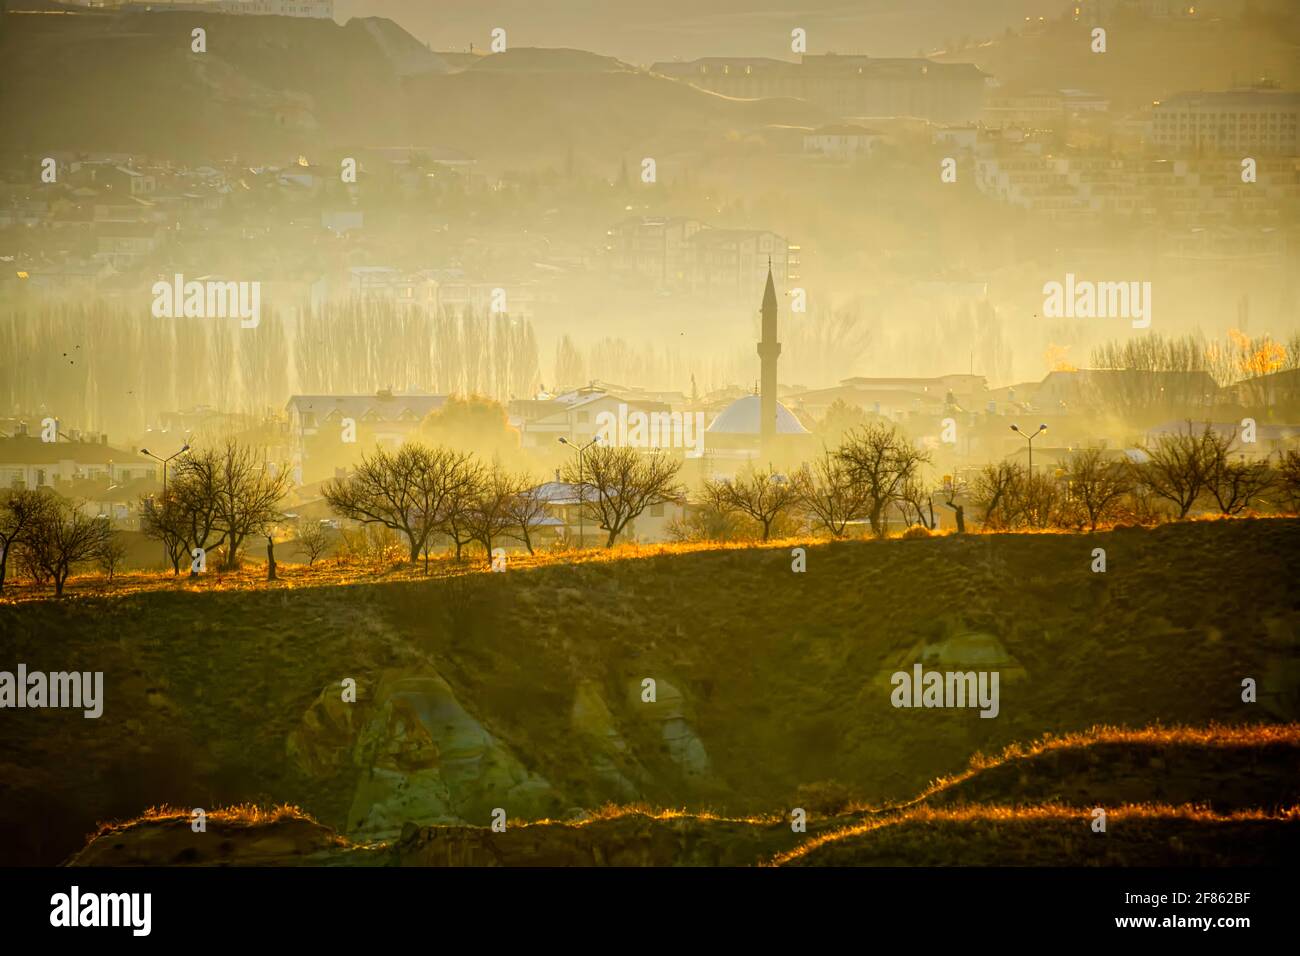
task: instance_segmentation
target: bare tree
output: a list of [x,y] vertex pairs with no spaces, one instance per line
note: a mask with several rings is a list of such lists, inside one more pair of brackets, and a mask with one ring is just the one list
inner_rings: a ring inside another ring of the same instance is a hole
[[834,454],[846,466],[865,497],[867,516],[876,535],[884,536],[886,511],[890,504],[898,500],[906,484],[929,459],[928,453],[919,450],[893,426],[883,422],[873,422],[852,431]]
[[953,510],[958,534],[964,534],[966,530],[965,523],[965,512],[964,505],[956,504],[956,497],[965,495],[968,489],[966,481],[950,476],[945,476],[943,491],[944,505]]
[[534,554],[533,534],[550,516],[547,502],[540,494],[538,487],[529,487],[526,479],[520,479],[521,490],[507,504],[512,523],[508,532],[510,536],[523,543],[530,554]]
[[824,452],[821,457],[803,466],[794,479],[802,508],[834,537],[844,537],[849,522],[866,516],[870,503],[863,486],[854,481],[848,466],[832,452]]
[[[454,555],[457,562],[462,560],[465,548],[476,540],[474,529],[470,518],[471,511],[477,506],[485,476],[482,467],[470,462],[464,470],[461,480],[450,486],[435,517],[435,528],[448,538],[454,548]],[[428,556],[426,548],[425,555],[427,572]]]
[[1052,476],[1045,473],[1030,474],[1022,472],[1011,486],[1013,518],[1015,524],[1032,528],[1047,528],[1073,525],[1081,527],[1082,519],[1072,522],[1068,502],[1063,495],[1060,483]]
[[66,582],[72,571],[77,565],[94,560],[102,553],[112,534],[112,528],[108,520],[98,517],[88,517],[77,505],[59,498],[40,516],[23,546],[34,566],[39,569],[43,578],[53,582],[57,596],[61,596]]
[[608,532],[606,547],[612,547],[618,537],[634,519],[651,506],[679,499],[684,492],[675,481],[682,465],[660,450],[642,452],[630,447],[597,446],[587,450],[581,476],[576,462],[570,462],[564,469],[562,480],[580,486],[586,506],[595,514],[600,528]]
[[314,561],[324,556],[332,544],[332,539],[325,526],[318,521],[310,521],[300,528],[297,537],[297,551],[307,557],[309,567],[313,565]]
[[1149,460],[1137,469],[1137,475],[1156,495],[1173,503],[1180,519],[1185,517],[1205,490],[1212,471],[1215,451],[1210,439],[1214,431],[1208,424],[1200,435],[1194,431],[1192,424],[1189,420],[1186,432],[1161,435],[1153,446],[1142,446]]
[[166,557],[175,575],[179,575],[180,561],[190,551],[187,535],[194,514],[186,511],[183,497],[173,488],[169,488],[167,494],[155,497],[151,496],[142,497],[140,504],[141,531],[147,538],[159,541],[163,546]]
[[442,519],[451,496],[460,494],[473,479],[475,470],[469,455],[407,443],[394,454],[382,449],[363,459],[354,472],[345,478],[332,480],[322,493],[335,514],[368,524],[379,523],[407,537],[409,561],[417,561],[429,537]]
[[1209,399],[1206,389],[1214,390],[1212,353],[1203,339],[1191,335],[1167,338],[1158,334],[1138,338],[1109,342],[1092,350],[1091,361],[1094,371],[1083,373],[1080,380],[1083,387],[1082,399],[1126,416],[1148,412],[1165,413],[1191,405],[1204,405]]
[[290,488],[291,476],[287,468],[270,463],[258,457],[252,448],[228,440],[221,450],[211,453],[217,456],[217,493],[215,501],[216,529],[223,534],[226,550],[225,568],[232,570],[238,566],[238,557],[246,536],[255,533],[264,533],[280,516],[278,504]]
[[1022,470],[1017,464],[1007,461],[987,464],[975,479],[972,491],[972,499],[980,514],[980,521],[984,528],[991,530],[1004,530],[1014,526],[1017,508],[1016,487],[1022,477]]
[[[212,450],[195,453],[179,460],[173,481],[155,508],[149,528],[163,543],[178,574],[181,555],[188,556],[196,549],[208,550],[220,540],[218,525],[218,502],[221,480],[220,456]],[[178,555],[168,541],[178,536],[182,546]],[[191,568],[190,577],[198,576]]]
[[1131,474],[1126,462],[1108,461],[1099,449],[1092,448],[1074,452],[1068,460],[1065,469],[1072,500],[1078,504],[1091,532],[1095,531],[1099,523],[1111,520],[1115,517],[1124,498],[1132,490]]
[[106,574],[108,581],[112,581],[114,575],[124,563],[128,550],[124,535],[119,531],[111,531],[95,557],[96,565]]
[[708,479],[705,483],[705,497],[716,500],[725,508],[740,512],[757,522],[761,529],[761,540],[768,541],[774,523],[784,514],[791,510],[801,500],[797,484],[770,468],[761,471],[753,469],[733,479]]
[[30,536],[37,524],[53,505],[52,497],[39,491],[24,489],[0,491],[0,592],[2,594],[5,582],[8,560],[11,554],[16,554]]
[[1273,487],[1275,480],[1267,460],[1246,461],[1242,455],[1233,461],[1236,439],[1235,429],[1226,436],[1208,427],[1203,436],[1204,453],[1207,460],[1205,485],[1222,513],[1226,515],[1238,514],[1249,507],[1250,503]]
[[730,541],[743,537],[743,531],[740,527],[738,515],[726,501],[726,487],[720,482],[705,481],[701,490],[683,516],[672,521],[668,528],[668,533],[675,541]]
[[513,508],[515,501],[524,490],[520,479],[494,464],[483,475],[464,517],[464,523],[473,540],[483,544],[489,563],[492,558],[493,542],[517,524]]
[[904,484],[899,494],[898,499],[905,520],[910,526],[913,522],[911,513],[915,513],[915,523],[931,531],[936,525],[933,510],[933,493],[918,475],[913,475]]

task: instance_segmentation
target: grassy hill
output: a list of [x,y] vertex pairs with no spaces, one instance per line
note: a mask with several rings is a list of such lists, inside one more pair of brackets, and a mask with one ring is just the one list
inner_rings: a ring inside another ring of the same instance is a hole
[[1246,866],[1279,865],[1292,859],[1300,844],[1300,815],[1248,813],[1220,815],[1182,807],[1146,806],[1113,808],[1108,815],[1106,833],[1093,832],[1087,810],[1054,806],[1010,810],[994,807],[950,811],[914,810],[903,817],[864,825],[777,857],[776,865],[819,866],[1098,866]]
[[[213,807],[248,802],[297,804],[328,825],[361,839],[390,838],[405,824],[484,824],[503,805],[513,820],[573,816],[613,802],[747,815],[799,805],[829,809],[909,800],[936,777],[960,772],[975,752],[996,753],[1008,744],[1105,725],[1273,723],[1297,718],[1297,595],[1281,570],[1300,553],[1300,520],[1202,521],[1090,535],[1002,535],[811,544],[806,574],[791,573],[789,546],[692,551],[391,583],[307,585],[308,577],[237,591],[212,578],[166,590],[0,605],[4,669],[104,671],[106,701],[101,719],[55,710],[12,710],[0,726],[0,843],[9,862],[51,861],[70,854],[98,820],[132,818],[149,806]],[[888,675],[933,652],[957,660],[970,647],[999,655],[1005,680],[997,719],[981,719],[976,711],[892,708]],[[1283,801],[1288,793],[1275,782],[1238,802]],[[1089,571],[1094,546],[1107,549],[1108,573]],[[1259,682],[1258,704],[1240,700],[1245,676]],[[357,702],[344,704],[339,689],[344,678],[356,680]],[[1160,794],[1116,790],[1118,799],[1157,800]],[[656,702],[641,700],[646,678],[656,680]],[[1051,783],[1031,795],[1050,799]]]

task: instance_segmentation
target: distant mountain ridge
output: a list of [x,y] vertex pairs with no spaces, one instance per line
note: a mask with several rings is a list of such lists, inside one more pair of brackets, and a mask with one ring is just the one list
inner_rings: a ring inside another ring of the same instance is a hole
[[[389,19],[355,18],[342,25],[327,20],[189,13],[30,15],[10,11],[0,41],[0,114],[6,118],[5,148],[24,152],[107,151],[142,153],[195,161],[238,155],[251,162],[273,162],[292,156],[385,143],[411,143],[452,148],[518,165],[573,149],[608,160],[655,143],[666,150],[770,123],[813,124],[825,120],[822,111],[794,101],[737,101],[645,73],[615,59],[579,50],[514,48],[505,53],[451,64]],[[206,53],[191,52],[191,30],[206,29]]]

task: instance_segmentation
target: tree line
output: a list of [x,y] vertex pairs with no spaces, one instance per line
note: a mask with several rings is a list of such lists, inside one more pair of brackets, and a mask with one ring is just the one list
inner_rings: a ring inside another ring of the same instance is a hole
[[939,488],[926,481],[924,470],[931,460],[892,425],[876,422],[850,430],[840,445],[786,476],[773,469],[751,469],[735,477],[706,479],[695,510],[672,529],[677,539],[716,540],[754,536],[766,541],[774,535],[821,531],[835,538],[846,537],[852,524],[865,523],[876,537],[886,535],[891,515],[909,526],[936,529],[935,501],[955,511],[958,531],[965,531],[965,508],[971,505],[982,528],[992,531],[1054,528],[1084,532],[1115,522],[1150,523],[1169,518],[1184,519],[1198,505],[1229,516],[1264,507],[1291,512],[1300,510],[1300,451],[1290,450],[1272,458],[1246,460],[1234,435],[1207,425],[1161,436],[1134,458],[1093,448],[1076,450],[1056,469],[1030,472],[1011,460],[987,464],[971,481],[949,481]]
[[1282,451],[1275,461],[1270,457],[1247,460],[1242,453],[1234,430],[1225,432],[1207,423],[1200,430],[1188,421],[1185,430],[1159,436],[1154,443],[1140,447],[1138,456],[1108,456],[1098,448],[1076,451],[1062,464],[1060,477],[1041,472],[1030,475],[1020,465],[1006,461],[985,466],[973,482],[971,496],[987,529],[1056,528],[1094,531],[1099,525],[1119,522],[1150,523],[1166,518],[1184,519],[1197,506],[1226,515],[1237,515],[1253,508],[1269,507],[1283,512],[1300,510],[1300,450]]
[[468,310],[427,312],[378,299],[351,300],[295,315],[293,310],[267,308],[258,327],[244,330],[234,321],[151,317],[147,299],[137,306],[101,300],[73,305],[46,303],[0,308],[0,405],[28,415],[49,414],[72,428],[133,434],[155,424],[159,412],[205,406],[259,418],[282,409],[292,391],[308,394],[371,394],[379,387],[421,386],[440,393],[482,393],[500,399],[532,397],[539,383],[538,346],[529,321]]
[[[428,562],[432,548],[446,545],[460,562],[474,545],[489,558],[503,540],[513,540],[534,554],[543,528],[555,525],[554,506],[578,507],[610,549],[649,508],[672,502],[692,505],[669,529],[678,540],[723,540],[811,532],[842,538],[859,522],[883,538],[896,515],[908,526],[935,529],[935,498],[955,511],[961,532],[967,504],[986,531],[1058,528],[1090,532],[1106,524],[1186,518],[1198,505],[1230,516],[1266,506],[1292,512],[1300,509],[1300,451],[1288,450],[1274,458],[1246,460],[1235,437],[1208,424],[1161,436],[1134,457],[1085,448],[1073,453],[1057,468],[1030,473],[1013,461],[992,462],[967,481],[947,482],[938,490],[924,477],[931,458],[890,423],[871,422],[849,431],[839,445],[790,473],[755,466],[731,478],[709,477],[693,496],[677,481],[683,463],[663,451],[593,445],[560,470],[560,485],[536,484],[530,476],[464,452],[414,442],[366,455],[352,473],[326,483],[322,496],[333,513],[366,529],[399,536],[407,560]],[[268,578],[275,575],[274,536],[287,518],[280,509],[290,486],[289,470],[233,440],[180,457],[162,494],[141,500],[141,531],[161,544],[175,575],[199,548],[225,570],[235,570],[250,536],[267,537]],[[49,490],[12,489],[0,494],[0,592],[12,565],[39,585],[53,585],[58,595],[75,567],[94,561],[111,576],[125,555],[120,531]],[[299,549],[314,563],[331,545],[319,524],[308,524],[297,532]]]
[[501,538],[514,539],[534,554],[538,530],[548,524],[552,502],[564,501],[566,492],[591,517],[593,526],[605,533],[605,547],[612,547],[633,521],[652,506],[681,498],[684,492],[675,480],[682,464],[657,449],[645,455],[635,449],[595,446],[561,470],[560,479],[571,487],[565,492],[550,495],[546,485],[537,485],[528,474],[511,472],[496,461],[486,465],[471,454],[409,442],[393,452],[382,448],[364,458],[351,474],[328,482],[322,494],[334,514],[364,524],[386,527],[404,538],[409,560],[427,559],[431,543],[445,539],[460,561],[467,546],[478,543],[489,557]]

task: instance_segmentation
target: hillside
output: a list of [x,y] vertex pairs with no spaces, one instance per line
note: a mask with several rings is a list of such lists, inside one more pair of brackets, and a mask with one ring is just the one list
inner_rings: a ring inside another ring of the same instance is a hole
[[1300,87],[1300,18],[1293,15],[1287,19],[1150,19],[1134,18],[1108,23],[1106,53],[1091,52],[1091,22],[1066,20],[1050,23],[1044,32],[1002,37],[939,59],[955,62],[970,62],[999,79],[1001,95],[1023,94],[1036,90],[1082,89],[1108,97],[1115,112],[1135,111],[1179,91],[1227,89],[1267,78],[1290,90]]
[[[149,806],[211,807],[255,801],[291,802],[356,840],[392,839],[407,823],[484,825],[498,806],[514,820],[559,818],[629,801],[746,816],[796,805],[880,804],[910,799],[936,777],[960,772],[974,753],[1091,726],[1279,722],[1297,717],[1297,593],[1281,573],[1300,552],[1300,520],[1197,522],[1092,535],[997,535],[810,545],[807,573],[793,575],[787,548],[705,550],[422,581],[324,586],[267,585],[259,590],[133,591],[122,596],[0,604],[0,641],[9,668],[103,670],[106,702],[98,721],[65,711],[13,710],[0,727],[0,841],[8,862],[48,862],[70,854],[98,820],[132,818]],[[999,717],[982,720],[974,710],[894,709],[888,675],[923,659],[938,669],[998,669],[1003,678]],[[1088,570],[1093,547],[1107,548],[1109,572],[1096,576]],[[1240,687],[1247,675],[1259,681],[1259,703],[1243,704]],[[343,679],[357,681],[357,703],[340,700]],[[656,680],[655,702],[640,699],[645,678]]]
[[[1289,860],[1300,842],[1300,804],[1293,800],[1270,810],[1245,806],[1229,811],[1194,798],[1211,794],[1229,780],[1244,794],[1261,773],[1288,781],[1285,790],[1295,796],[1294,765],[1300,745],[1300,724],[1261,730],[1214,728],[1133,734],[1105,729],[1039,744],[1029,755],[1005,755],[970,770],[964,791],[950,783],[905,808],[825,815],[810,811],[805,832],[797,833],[782,816],[740,818],[610,807],[576,820],[510,824],[500,834],[484,827],[418,826],[409,822],[393,840],[362,844],[346,840],[293,807],[262,811],[241,807],[209,814],[206,833],[195,833],[184,810],[153,810],[138,819],[101,828],[69,862],[79,866],[167,865],[382,866],[609,866],[884,865],[1137,865],[1274,864]],[[1114,766],[1149,760],[1147,779],[1158,783],[1163,758],[1191,748],[1213,757],[1196,772],[1190,765],[1176,799],[1143,803],[1094,799],[1126,774]],[[1045,753],[1091,770],[1055,779],[1058,798],[1041,802],[997,799],[1009,772],[1047,782],[1058,768],[1036,760]],[[1092,808],[1101,804],[1109,811],[1105,834],[1092,831]],[[937,807],[935,796],[960,796],[960,807]],[[1246,769],[1244,784],[1230,775]]]
[[[579,51],[516,48],[457,72],[398,25],[382,18],[354,18],[342,26],[327,20],[183,13],[39,15],[10,11],[0,34],[0,113],[6,120],[8,143],[43,144],[43,150],[120,151],[199,161],[241,156],[251,163],[282,161],[343,149],[408,144],[459,149],[481,159],[520,167],[540,157],[593,156],[613,169],[620,157],[653,147],[663,154],[774,122],[818,123],[824,115],[800,103],[734,101],[635,70],[613,59]],[[207,51],[191,52],[191,30],[207,30]]]
[[936,782],[911,805],[941,808],[975,804],[1030,806],[1066,802],[1077,807],[1139,805],[1146,802],[1202,806],[1223,815],[1258,808],[1277,812],[1300,804],[1300,736],[1295,725],[1274,727],[1212,728],[1205,732],[1154,729],[1134,731],[1108,729],[1096,734],[1057,736],[1024,748],[1016,746],[992,760],[976,759],[969,771]]
[[631,0],[607,0],[598,4],[556,3],[539,4],[531,0],[496,0],[490,5],[477,0],[442,0],[435,6],[423,0],[338,0],[334,7],[340,20],[366,12],[393,18],[436,49],[464,49],[471,43],[485,48],[492,28],[507,28],[512,43],[548,46],[577,46],[644,64],[659,60],[708,56],[788,56],[791,29],[797,25],[807,30],[811,51],[861,52],[876,56],[909,56],[919,49],[940,49],[948,39],[1001,33],[1004,28],[1021,24],[1026,16],[1057,16],[1063,5],[1056,0],[944,0],[873,0],[869,3],[846,4],[839,0],[802,0],[797,5],[781,0],[662,0],[650,5]]
[[1277,815],[1254,813],[1222,815],[1166,806],[1119,807],[1109,811],[1106,834],[1092,832],[1087,810],[1047,806],[1010,811],[995,807],[943,812],[916,810],[899,819],[865,826],[776,858],[777,866],[995,866],[1004,865],[1069,867],[1086,866],[1275,866],[1290,862],[1300,847],[1300,816],[1295,811]]

